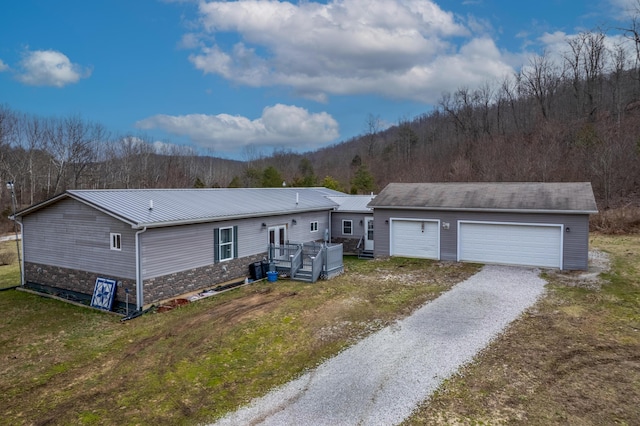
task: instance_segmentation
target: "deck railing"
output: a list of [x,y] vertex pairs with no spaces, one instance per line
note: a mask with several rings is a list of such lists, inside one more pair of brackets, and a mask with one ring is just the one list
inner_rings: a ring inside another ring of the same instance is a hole
[[342,244],[334,244],[310,242],[301,244],[289,243],[276,246],[271,243],[269,247],[269,260],[275,267],[277,271],[287,274],[293,279],[309,280],[314,282],[321,278],[330,278],[343,272],[343,248]]
[[298,244],[284,244],[276,246],[273,244],[269,244],[269,259],[270,263],[274,264],[277,270],[288,271],[286,272],[296,271],[302,267],[302,262],[301,253],[302,247]]
[[344,271],[343,258],[343,244],[327,244],[324,251],[325,255],[324,270],[323,272],[324,278],[328,279],[343,272]]
[[303,262],[302,251],[300,247],[298,247],[297,251],[293,254],[290,255],[290,276],[293,278],[303,266]]
[[322,273],[324,265],[324,250],[320,249],[315,256],[310,256],[311,260],[312,282],[316,282],[320,277]]

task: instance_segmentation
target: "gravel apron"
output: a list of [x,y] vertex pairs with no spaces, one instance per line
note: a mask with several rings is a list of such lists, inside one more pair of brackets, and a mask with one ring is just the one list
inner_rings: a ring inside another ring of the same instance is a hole
[[434,300],[425,304],[408,317],[371,335],[325,362],[312,371],[252,402],[247,406],[220,419],[215,425],[390,425],[399,424],[445,380],[468,362],[542,295],[546,282],[540,278],[538,270],[527,268],[487,265],[481,271]]

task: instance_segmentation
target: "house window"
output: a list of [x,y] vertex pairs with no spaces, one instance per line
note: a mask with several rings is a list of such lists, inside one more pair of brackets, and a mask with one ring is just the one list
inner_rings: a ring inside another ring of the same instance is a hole
[[351,235],[353,234],[352,227],[352,220],[343,220],[342,223],[342,231],[343,235]]
[[318,230],[318,221],[312,221],[310,224],[310,231],[313,232],[317,232]]
[[117,233],[110,233],[110,246],[111,250],[121,251],[121,234]]
[[220,228],[219,233],[219,260],[222,261],[233,259],[234,247],[234,238],[233,227],[228,227],[226,228]]

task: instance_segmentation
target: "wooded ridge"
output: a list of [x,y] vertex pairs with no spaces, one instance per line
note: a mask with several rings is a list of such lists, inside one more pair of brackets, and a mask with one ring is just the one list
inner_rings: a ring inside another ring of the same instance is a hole
[[[567,40],[566,52],[560,58],[545,54],[533,57],[520,71],[497,82],[489,82],[478,88],[461,87],[452,93],[444,93],[436,107],[413,119],[402,119],[394,126],[384,129],[378,116],[370,113],[363,122],[364,132],[358,137],[315,151],[302,154],[278,149],[270,155],[248,152],[244,161],[227,160],[197,153],[191,148],[167,144],[159,146],[145,135],[110,135],[102,125],[74,116],[60,118],[40,117],[12,110],[9,105],[0,105],[0,172],[4,181],[14,181],[18,209],[44,200],[67,189],[100,188],[257,187],[266,186],[324,186],[352,193],[377,192],[390,182],[505,181],[588,181],[592,183],[600,209],[638,204],[640,197],[640,32],[635,22],[627,29],[621,30],[620,44],[611,46],[603,31],[589,31]],[[2,191],[0,206],[6,218],[11,208],[10,193]]]

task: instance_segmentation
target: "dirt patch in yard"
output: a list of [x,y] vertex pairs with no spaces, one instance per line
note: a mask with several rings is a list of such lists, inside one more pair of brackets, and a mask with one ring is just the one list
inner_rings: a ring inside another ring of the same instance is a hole
[[602,250],[594,249],[589,251],[589,266],[587,271],[568,271],[552,270],[547,273],[552,280],[567,286],[579,287],[592,290],[599,290],[603,284],[607,284],[607,279],[603,277],[603,274],[609,272],[611,267],[610,255]]
[[174,308],[162,314],[150,313],[123,323],[112,316],[20,292],[1,292],[0,307],[8,319],[0,325],[0,357],[3,361],[0,392],[4,397],[0,409],[0,417],[10,424],[204,424],[293,378],[372,332],[406,315],[477,271],[478,265],[443,263],[412,259],[360,260],[345,259],[346,273],[331,280],[311,284],[282,280],[275,283],[258,282]]

